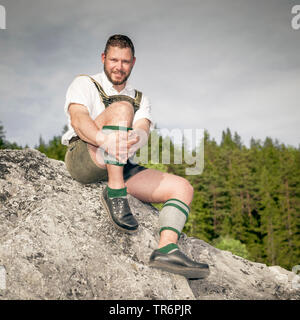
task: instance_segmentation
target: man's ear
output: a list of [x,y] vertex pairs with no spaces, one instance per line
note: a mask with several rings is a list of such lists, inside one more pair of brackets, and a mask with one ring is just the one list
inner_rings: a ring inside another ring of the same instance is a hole
[[134,66],[136,61],[136,57],[133,57],[132,68]]
[[104,64],[105,58],[106,57],[105,53],[102,53],[101,56],[102,63]]

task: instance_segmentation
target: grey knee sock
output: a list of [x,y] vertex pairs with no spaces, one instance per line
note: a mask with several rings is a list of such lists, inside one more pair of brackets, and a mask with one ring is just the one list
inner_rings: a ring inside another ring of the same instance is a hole
[[159,219],[160,233],[164,230],[170,230],[174,231],[178,234],[178,238],[179,238],[182,230],[188,217],[190,210],[189,206],[185,204],[185,203],[178,199],[168,199],[170,200],[166,201],[159,215]]
[[[107,135],[117,130],[127,131],[132,130],[132,128],[120,126],[111,125],[107,125],[102,127],[102,132]],[[109,154],[105,151],[103,149],[102,155],[105,163],[107,164],[111,164],[120,166],[124,166],[126,164],[120,162],[113,156]]]

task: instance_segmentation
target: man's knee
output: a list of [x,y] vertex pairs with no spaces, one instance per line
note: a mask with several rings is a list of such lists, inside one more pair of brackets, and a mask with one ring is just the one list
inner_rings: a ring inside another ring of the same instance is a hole
[[115,102],[110,105],[94,120],[97,127],[101,129],[104,125],[110,125],[115,124],[113,125],[131,126],[134,116],[134,111],[133,107],[129,102],[125,101],[117,101],[119,102]]
[[172,191],[170,196],[171,198],[173,197],[178,198],[188,204],[190,204],[193,198],[194,193],[194,189],[190,182],[186,179],[182,177],[178,176],[176,176],[176,183],[174,183],[174,187]]
[[107,110],[110,111],[115,114],[119,117],[133,117],[134,115],[134,109],[132,104],[126,101],[118,101],[113,103],[107,107]]
[[182,187],[183,191],[184,191],[192,198],[194,193],[194,189],[190,182],[186,179],[184,177],[182,181],[181,184],[182,182]]

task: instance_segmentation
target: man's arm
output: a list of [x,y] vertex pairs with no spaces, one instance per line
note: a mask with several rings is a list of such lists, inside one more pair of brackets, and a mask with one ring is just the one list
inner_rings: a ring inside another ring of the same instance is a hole
[[133,126],[134,131],[136,129],[140,129],[145,131],[147,135],[148,136],[149,136],[150,126],[151,123],[150,120],[146,119],[147,118],[144,118],[137,120],[135,124]]
[[[104,134],[96,125],[94,121],[91,118],[87,109],[84,105],[79,104],[71,103],[69,107],[69,111],[71,119],[71,124],[78,136],[84,141],[97,147],[101,147],[119,160],[124,157],[128,157],[127,150],[138,141],[134,136],[130,141],[127,142],[126,138],[117,136],[120,134],[117,131],[108,135]],[[144,124],[140,124],[144,128],[145,128]],[[121,147],[125,145],[125,149]],[[143,130],[142,128],[137,130]]]
[[104,144],[105,140],[105,136],[98,128],[93,120],[92,120],[86,107],[80,104],[71,103],[69,106],[69,112],[71,119],[71,124],[78,136],[83,140],[95,146],[99,146]]
[[[139,138],[138,142],[132,145],[129,151],[129,157],[130,157],[135,154],[136,151],[144,146],[147,142],[149,137],[150,127],[151,122],[147,118],[144,118],[137,120],[133,126],[133,130],[132,134],[133,134]],[[131,135],[131,133],[130,132],[129,135],[129,139]]]

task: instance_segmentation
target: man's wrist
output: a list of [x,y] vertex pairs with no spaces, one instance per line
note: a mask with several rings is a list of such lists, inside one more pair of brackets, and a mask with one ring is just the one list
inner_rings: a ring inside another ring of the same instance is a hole
[[96,135],[96,142],[99,147],[103,147],[103,149],[105,149],[104,147],[108,136],[104,134],[101,130],[98,130],[97,134]]
[[141,147],[147,143],[149,136],[146,130],[145,130],[141,128],[136,128],[132,131],[139,137],[139,141],[137,142],[139,146],[140,147]]

